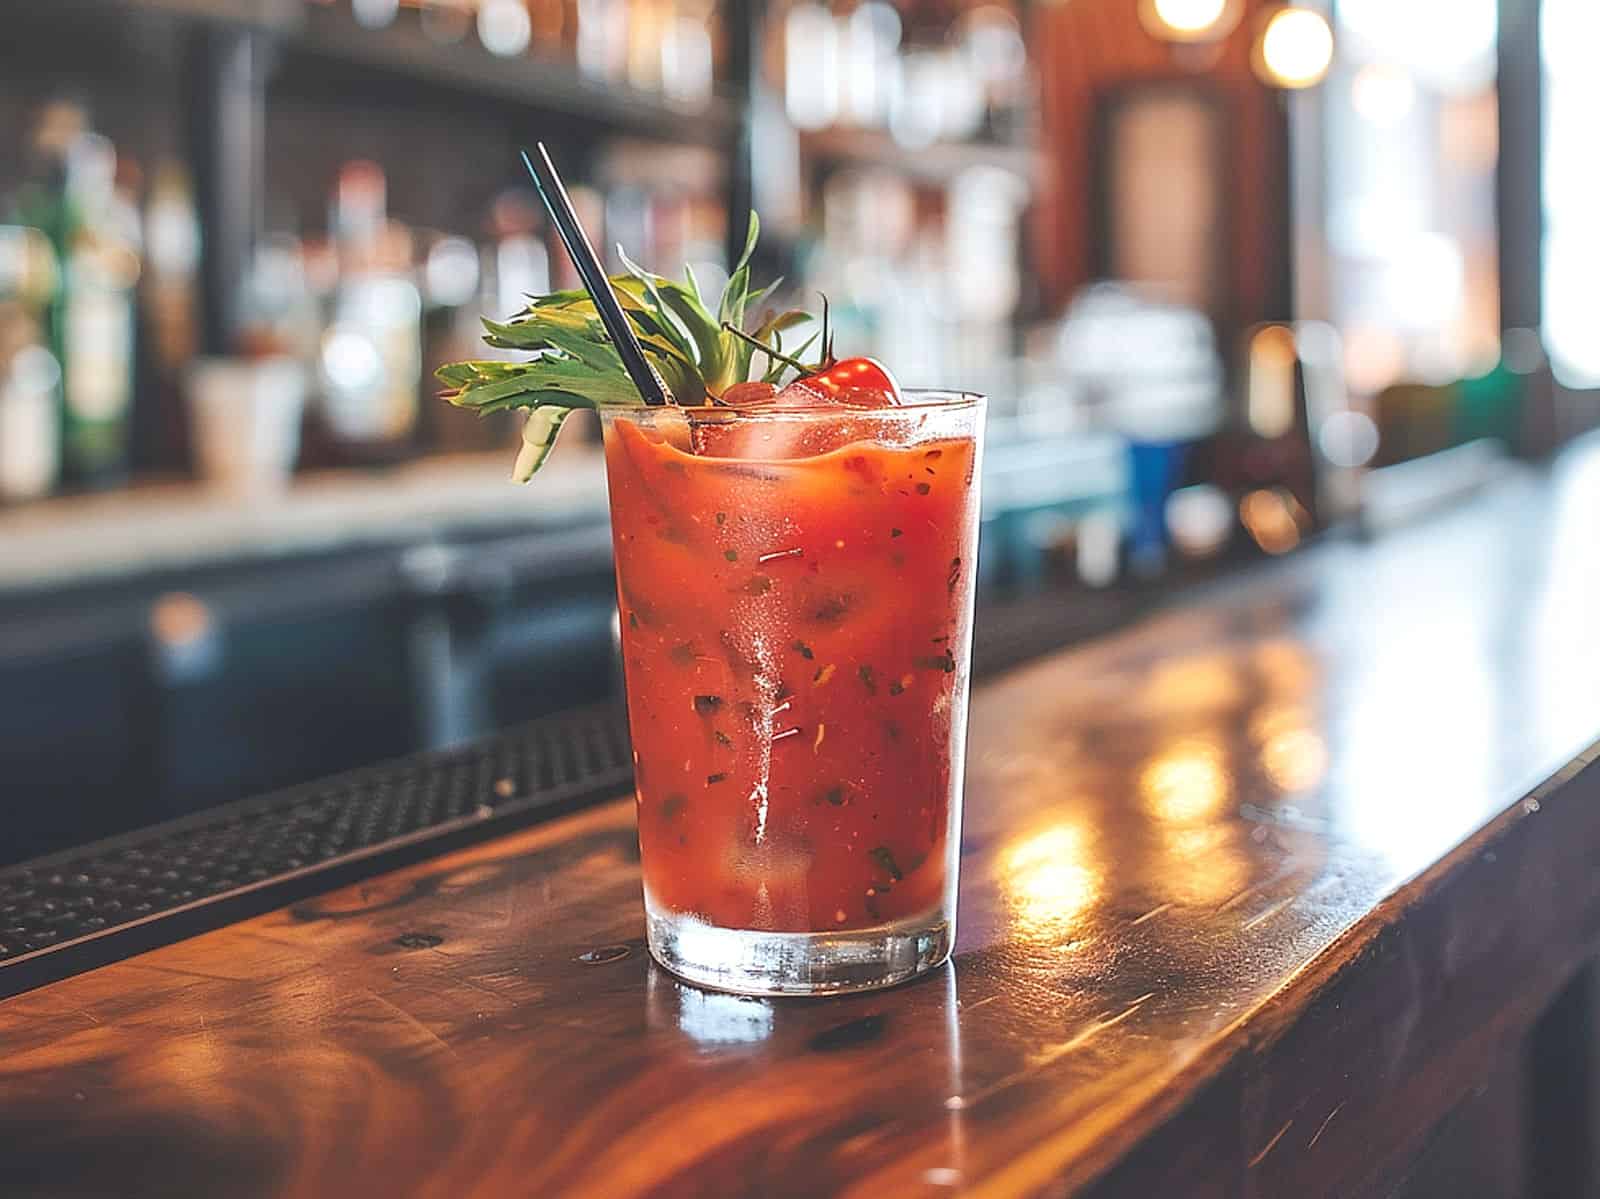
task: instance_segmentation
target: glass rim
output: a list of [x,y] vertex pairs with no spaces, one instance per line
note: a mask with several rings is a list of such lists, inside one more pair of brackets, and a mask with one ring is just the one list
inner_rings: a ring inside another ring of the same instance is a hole
[[744,408],[711,404],[648,406],[637,405],[600,407],[601,418],[613,419],[676,413],[691,421],[730,423],[740,420],[759,420],[763,421],[837,419],[844,417],[872,420],[935,412],[958,412],[985,408],[988,397],[978,392],[932,388],[902,388],[902,395],[914,398],[914,402],[876,408],[858,407],[836,404],[824,404],[778,408],[755,406]]

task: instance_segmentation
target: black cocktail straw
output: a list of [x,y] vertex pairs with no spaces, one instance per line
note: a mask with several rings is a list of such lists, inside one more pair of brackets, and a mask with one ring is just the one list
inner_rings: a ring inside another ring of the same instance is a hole
[[665,405],[668,401],[661,383],[649,365],[644,352],[581,225],[566,189],[552,162],[544,143],[536,143],[537,161],[522,151],[522,158],[577,270],[597,309],[607,333],[613,342],[624,367],[647,405]]

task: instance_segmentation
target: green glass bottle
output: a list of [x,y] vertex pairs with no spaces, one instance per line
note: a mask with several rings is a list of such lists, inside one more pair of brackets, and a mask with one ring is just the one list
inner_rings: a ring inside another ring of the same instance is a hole
[[115,185],[116,155],[109,141],[89,131],[83,108],[65,99],[45,105],[35,130],[29,178],[19,193],[16,213],[21,222],[44,231],[61,265],[61,284],[49,308],[47,324],[49,347],[62,366],[61,449],[64,480],[81,487],[103,486],[123,480],[128,466],[130,412],[134,389],[136,289],[141,267],[137,211]]

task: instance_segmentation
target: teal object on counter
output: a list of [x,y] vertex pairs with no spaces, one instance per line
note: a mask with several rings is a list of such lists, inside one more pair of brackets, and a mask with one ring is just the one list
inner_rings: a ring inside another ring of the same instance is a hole
[[1507,368],[1503,360],[1485,374],[1460,382],[1452,432],[1452,443],[1458,445],[1481,438],[1498,440],[1514,449],[1518,445],[1524,397],[1522,380]]

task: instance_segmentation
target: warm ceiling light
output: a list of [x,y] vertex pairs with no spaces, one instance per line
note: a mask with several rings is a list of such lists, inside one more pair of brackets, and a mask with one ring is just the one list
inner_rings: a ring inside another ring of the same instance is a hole
[[1154,9],[1157,16],[1170,28],[1179,32],[1191,33],[1202,32],[1217,22],[1225,9],[1225,0],[1155,0]]
[[1257,73],[1270,85],[1291,89],[1311,87],[1322,81],[1332,62],[1334,43],[1331,27],[1321,14],[1304,8],[1284,7],[1274,13],[1264,26],[1253,57]]
[[1213,41],[1225,36],[1237,25],[1241,12],[1240,0],[1140,0],[1139,13],[1143,25],[1151,35],[1163,40],[1183,42]]

